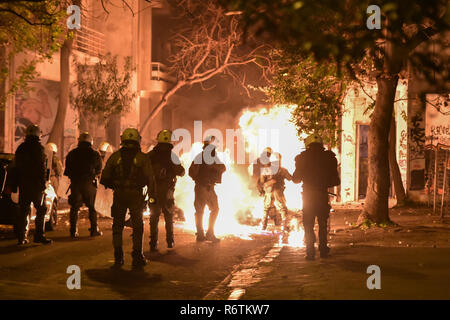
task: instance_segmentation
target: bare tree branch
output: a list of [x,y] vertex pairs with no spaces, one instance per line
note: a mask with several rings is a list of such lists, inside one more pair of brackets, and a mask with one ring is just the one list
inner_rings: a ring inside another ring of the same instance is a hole
[[443,31],[433,26],[431,26],[421,30],[410,39],[407,44],[407,48],[410,52],[413,50],[422,43],[428,40],[433,36],[438,33]]
[[131,12],[133,17],[134,17],[135,14],[132,8],[128,3],[126,0],[122,0],[124,4],[128,7]]
[[101,0],[101,4],[104,10],[108,15],[109,13],[109,12],[106,8],[104,1],[105,0]]
[[10,9],[6,9],[0,8],[0,12],[5,12],[10,13],[20,18],[30,25],[35,26],[50,26],[54,23],[50,22],[46,22],[48,23],[42,22],[33,22],[19,13],[15,11]]
[[[263,79],[267,79],[271,63],[264,51],[268,49],[268,46],[259,45],[250,49],[243,46],[244,35],[240,15],[227,15],[224,9],[218,4],[217,0],[171,0],[179,21],[180,25],[171,39],[175,53],[168,58],[170,72],[177,80],[174,86],[165,92],[159,102],[142,124],[141,131],[144,133],[150,123],[167,104],[169,99],[180,89],[186,86],[202,83],[219,74],[227,74],[236,84],[240,85],[247,95],[251,95],[246,83],[246,78],[238,67],[246,65],[253,64],[262,70]],[[246,38],[247,42],[253,39]]]

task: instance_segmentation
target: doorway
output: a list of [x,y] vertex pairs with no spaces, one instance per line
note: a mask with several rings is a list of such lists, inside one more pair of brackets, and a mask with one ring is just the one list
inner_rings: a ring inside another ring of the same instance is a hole
[[358,124],[357,133],[358,133],[357,146],[357,200],[361,200],[366,198],[367,187],[368,183],[368,139],[369,125],[363,124]]

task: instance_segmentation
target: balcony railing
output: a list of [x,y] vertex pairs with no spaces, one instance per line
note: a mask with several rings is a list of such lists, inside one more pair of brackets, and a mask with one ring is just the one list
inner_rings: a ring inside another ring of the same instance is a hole
[[91,56],[99,57],[105,54],[105,38],[104,34],[100,32],[90,28],[82,26],[82,28],[75,33],[74,42],[74,49],[87,54]]
[[148,1],[149,5],[151,6],[149,7],[157,8],[161,8],[163,7],[165,3],[164,2],[166,1],[162,0],[152,0]]
[[164,81],[169,83],[173,83],[176,81],[175,77],[169,75],[168,72],[168,67],[165,65],[161,63],[157,62],[152,62],[151,67],[151,80],[160,81]]

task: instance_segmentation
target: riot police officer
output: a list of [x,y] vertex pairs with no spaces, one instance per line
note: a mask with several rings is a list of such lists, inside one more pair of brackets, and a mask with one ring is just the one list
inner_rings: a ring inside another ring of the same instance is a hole
[[[214,242],[219,242],[220,240],[215,236],[214,229],[219,210],[218,199],[214,188],[216,183],[221,183],[222,175],[226,169],[225,165],[221,162],[216,153],[216,146],[212,143],[216,140],[214,136],[209,136],[204,141],[203,151],[196,156],[189,169],[189,176],[195,181],[195,198],[194,202],[196,227],[197,231],[196,238],[197,242],[201,242],[206,240]],[[203,219],[204,209],[207,204],[210,211],[209,222],[209,226],[205,237],[203,226]]]
[[328,188],[334,186],[339,185],[340,181],[337,169],[337,160],[335,154],[331,151],[324,149],[323,142],[320,136],[316,134],[312,134],[305,139],[305,144],[306,150],[300,154],[296,156],[295,161],[296,168],[293,174],[293,182],[298,183],[303,182],[303,223],[305,231],[306,259],[312,261],[315,257],[315,251],[314,244],[316,240],[314,230],[315,219],[317,217],[319,228],[319,250],[321,258],[327,258],[330,250],[327,244],[327,225],[330,209],[328,192]]
[[113,152],[113,148],[108,142],[104,141],[99,145],[98,150],[100,154],[102,161],[105,161],[106,157],[108,153],[112,153]]
[[289,231],[289,220],[288,211],[284,194],[285,186],[285,180],[292,181],[292,177],[286,168],[281,166],[281,153],[276,153],[277,161],[273,163],[268,167],[262,168],[260,179],[258,180],[260,187],[264,193],[264,206],[263,229],[264,231],[266,229],[269,216],[269,211],[273,205],[281,215],[283,223],[283,241],[286,241]]
[[51,168],[50,181],[53,188],[56,194],[58,194],[59,186],[61,177],[63,173],[63,167],[61,161],[57,155],[58,149],[57,150],[57,145],[51,142],[46,145],[46,146],[52,153],[52,159]]
[[26,130],[26,137],[24,142],[20,144],[15,153],[14,168],[19,190],[19,216],[17,220],[17,226],[18,244],[24,244],[28,243],[27,235],[28,227],[28,223],[32,202],[36,210],[34,242],[39,243],[48,244],[53,242],[45,237],[44,226],[45,215],[47,210],[45,200],[45,193],[47,177],[46,161],[47,161],[44,149],[40,142],[41,130],[37,125],[29,125]]
[[163,130],[158,133],[157,138],[158,144],[148,153],[155,174],[155,178],[158,189],[156,197],[156,203],[150,205],[150,228],[151,232],[150,239],[150,247],[151,251],[156,251],[158,242],[158,223],[162,211],[164,215],[166,234],[167,245],[170,250],[174,245],[173,225],[174,203],[174,195],[176,180],[176,176],[184,176],[185,170],[181,164],[177,155],[171,151],[174,147],[171,143],[172,139],[172,132],[169,130]]
[[253,163],[252,170],[252,176],[255,181],[257,189],[258,189],[260,195],[264,195],[264,192],[261,185],[258,182],[261,175],[261,172],[265,170],[264,168],[267,168],[271,166],[271,162],[270,159],[273,152],[272,148],[268,147],[266,147],[262,152],[257,160]]
[[71,182],[70,187],[71,193],[69,196],[69,204],[71,205],[70,214],[70,234],[73,239],[79,236],[77,227],[78,213],[83,203],[89,208],[90,232],[91,237],[100,236],[103,234],[99,230],[97,222],[97,213],[95,209],[95,201],[97,190],[97,176],[101,173],[102,165],[102,161],[99,153],[92,148],[93,138],[88,132],[82,132],[78,139],[78,146],[69,152],[66,158],[66,165],[64,175],[68,176]]
[[126,213],[129,208],[133,230],[133,240],[132,263],[133,268],[140,268],[147,264],[143,254],[143,250],[142,246],[144,226],[143,221],[143,211],[145,207],[146,196],[144,187],[147,187],[147,193],[152,201],[156,190],[153,170],[151,163],[147,155],[142,152],[140,146],[141,137],[138,131],[134,128],[128,128],[121,134],[121,148],[110,156],[102,173],[101,182],[105,187],[113,189],[114,193],[111,214],[113,218],[113,237],[114,255],[115,261],[114,266],[119,267],[123,265],[124,261],[122,243],[122,235],[124,227]]

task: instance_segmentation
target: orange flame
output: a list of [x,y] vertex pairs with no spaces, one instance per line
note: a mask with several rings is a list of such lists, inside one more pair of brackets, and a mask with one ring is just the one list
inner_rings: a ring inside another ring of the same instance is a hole
[[[246,142],[246,149],[248,153],[260,154],[265,147],[270,146],[274,151],[282,154],[282,165],[292,174],[295,167],[294,157],[303,150],[304,146],[297,136],[297,131],[291,120],[292,106],[274,106],[270,108],[261,108],[257,110],[244,110],[238,122]],[[219,213],[215,227],[216,236],[236,236],[242,239],[251,239],[251,234],[262,234],[261,226],[242,225],[238,220],[239,214],[247,214],[251,216],[253,221],[261,220],[264,212],[263,198],[257,195],[251,188],[249,178],[244,176],[231,164],[234,159],[230,159],[230,153],[228,149],[218,153],[218,157],[225,163],[227,170],[223,175],[221,184],[216,185],[215,189],[219,200]],[[195,231],[194,186],[194,181],[187,175],[178,179],[175,192],[176,205],[184,211],[186,220],[184,227],[187,230]],[[292,211],[298,211],[302,209],[301,194],[301,187],[287,180],[285,192],[288,209]],[[300,247],[303,246],[303,231],[296,218],[291,220],[292,225],[289,240],[289,245]],[[181,155],[180,160],[187,171],[195,156],[202,151],[202,143],[194,143],[190,151]],[[272,141],[261,142],[261,132],[268,133],[269,137],[273,132]],[[204,228],[207,229],[209,210],[205,208],[204,223]]]

